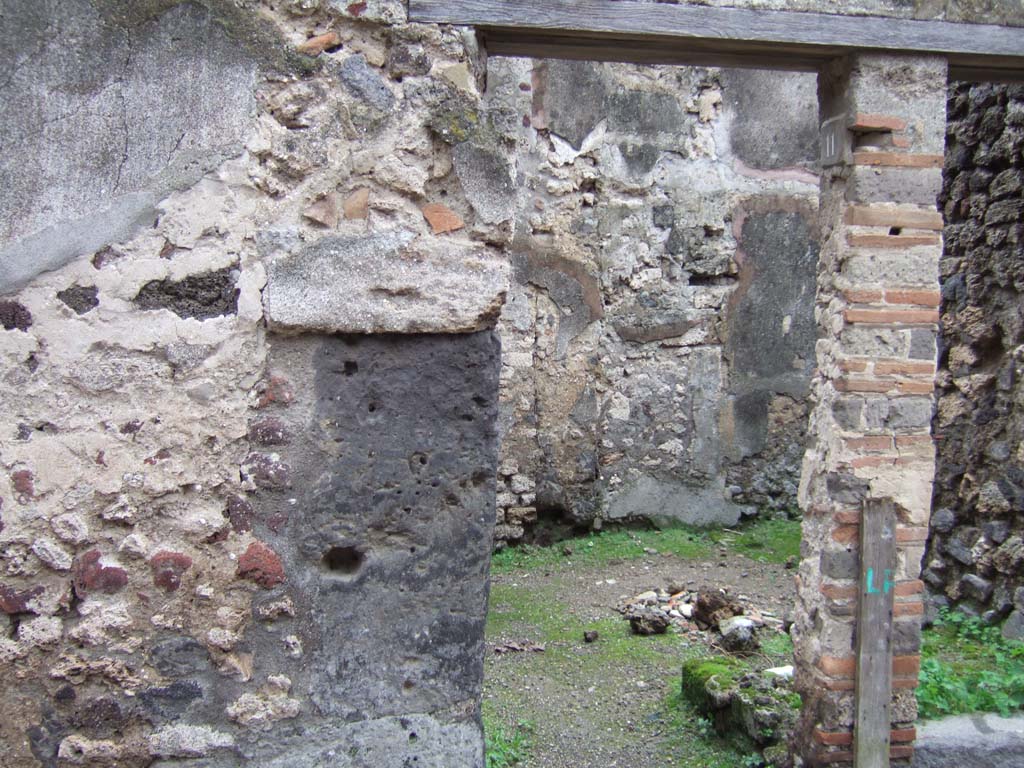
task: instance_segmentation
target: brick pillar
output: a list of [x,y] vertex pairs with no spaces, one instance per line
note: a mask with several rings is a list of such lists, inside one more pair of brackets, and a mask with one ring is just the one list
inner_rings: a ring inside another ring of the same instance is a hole
[[923,586],[918,577],[928,526],[934,465],[931,425],[938,317],[942,219],[934,203],[940,189],[945,127],[946,67],[945,59],[870,54],[836,60],[818,77],[824,159],[820,203],[822,241],[816,313],[820,328],[810,430],[814,440],[805,456],[801,486],[804,550],[798,580],[797,618],[794,630],[798,685],[804,697],[803,721],[794,746],[806,765],[852,764],[852,745],[860,509],[865,498],[893,498],[898,514],[894,625],[894,678],[892,754],[895,765],[910,757],[913,747]]

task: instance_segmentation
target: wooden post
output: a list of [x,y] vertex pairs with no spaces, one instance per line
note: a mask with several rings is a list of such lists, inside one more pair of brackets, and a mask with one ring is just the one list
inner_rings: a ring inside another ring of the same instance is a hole
[[889,768],[892,684],[893,584],[896,567],[895,510],[891,499],[870,499],[865,502],[862,516],[860,544],[861,576],[858,607],[856,683],[855,693],[854,754],[855,768]]

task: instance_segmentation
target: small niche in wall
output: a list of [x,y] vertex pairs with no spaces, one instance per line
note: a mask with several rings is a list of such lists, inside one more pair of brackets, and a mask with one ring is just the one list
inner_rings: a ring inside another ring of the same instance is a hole
[[333,575],[344,576],[353,576],[359,573],[365,562],[365,554],[354,546],[335,546],[328,549],[325,553],[322,560],[325,569]]

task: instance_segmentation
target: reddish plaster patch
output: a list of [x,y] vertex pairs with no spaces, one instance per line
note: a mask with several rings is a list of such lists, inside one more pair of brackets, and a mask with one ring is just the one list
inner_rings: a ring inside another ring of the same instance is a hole
[[44,592],[43,586],[38,586],[20,592],[6,585],[0,584],[0,611],[8,615],[26,613],[33,613],[27,605],[30,601]]
[[192,566],[192,559],[181,553],[166,551],[159,551],[150,560],[154,585],[168,592],[174,592],[180,587],[182,575]]
[[231,525],[231,529],[236,532],[241,533],[251,530],[253,525],[254,513],[252,505],[243,497],[239,495],[234,494],[227,497],[226,502],[226,508],[224,513]]
[[368,6],[367,2],[360,1],[349,4],[347,8],[348,13],[356,17],[361,16],[366,10]]
[[26,469],[21,469],[11,473],[10,477],[19,503],[24,504],[35,499],[34,476],[30,470]]
[[154,455],[144,459],[144,463],[151,466],[155,465],[159,462],[170,458],[172,454],[170,450],[166,448],[162,448]]
[[258,396],[256,407],[262,409],[274,403],[285,405],[290,404],[294,397],[290,384],[284,377],[273,375],[258,385],[257,392]]
[[254,582],[265,589],[269,589],[276,585],[285,581],[285,576],[282,563],[278,555],[269,547],[261,542],[257,541],[250,545],[238,560],[237,576]]
[[95,549],[84,553],[75,559],[72,565],[72,582],[76,593],[80,598],[92,591],[99,591],[111,594],[116,592],[126,586],[128,581],[127,574],[122,568],[116,567],[104,566],[100,563],[101,553]]
[[250,441],[265,446],[287,444],[291,438],[286,426],[282,420],[272,416],[268,416],[252,423],[249,428],[248,435]]

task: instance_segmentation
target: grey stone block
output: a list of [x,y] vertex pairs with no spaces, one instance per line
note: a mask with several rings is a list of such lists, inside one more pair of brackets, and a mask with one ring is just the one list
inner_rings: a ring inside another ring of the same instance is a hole
[[918,728],[918,738],[912,768],[1018,768],[1024,764],[1024,717],[1001,718],[993,714],[977,714],[945,718],[925,723]]
[[271,327],[347,333],[467,332],[494,326],[505,298],[510,270],[504,257],[483,247],[428,240],[413,245],[414,233],[404,230],[393,230],[366,236],[330,236],[278,257],[269,267],[264,302]]

